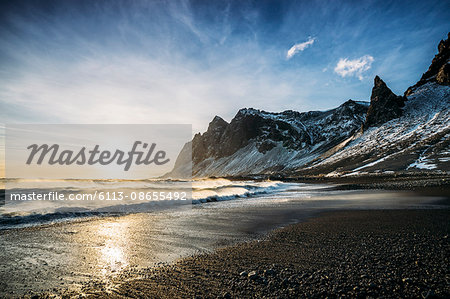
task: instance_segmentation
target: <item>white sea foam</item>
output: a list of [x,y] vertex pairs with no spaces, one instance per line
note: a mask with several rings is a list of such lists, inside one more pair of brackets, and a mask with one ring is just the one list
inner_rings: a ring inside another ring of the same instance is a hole
[[[0,228],[10,227],[16,225],[36,225],[49,222],[60,221],[82,217],[91,217],[126,213],[151,212],[164,209],[216,201],[222,201],[284,191],[295,187],[300,188],[301,184],[293,184],[276,181],[240,181],[224,179],[208,179],[188,181],[160,180],[31,180],[9,179],[5,181],[7,191],[5,205],[0,207]],[[97,197],[100,192],[106,193],[121,192],[125,194],[144,194],[156,192],[163,192],[167,194],[186,192],[186,201],[152,201],[127,198],[122,200],[99,200],[98,196],[95,200],[66,200],[62,201],[42,200],[10,200],[9,192],[24,194],[32,192],[41,193],[57,192],[66,196],[70,194],[91,194],[97,191]]]

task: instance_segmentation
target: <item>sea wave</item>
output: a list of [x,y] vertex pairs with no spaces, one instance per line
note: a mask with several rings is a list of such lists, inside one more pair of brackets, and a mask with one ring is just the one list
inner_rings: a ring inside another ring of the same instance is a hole
[[144,212],[149,212],[189,205],[196,205],[204,203],[252,197],[259,195],[288,190],[300,184],[285,183],[280,181],[239,181],[224,179],[209,179],[186,181],[162,180],[135,180],[131,181],[123,180],[10,180],[5,183],[7,191],[24,192],[46,192],[51,191],[65,193],[81,193],[94,190],[114,191],[123,190],[132,190],[137,192],[162,191],[169,192],[183,190],[189,190],[187,200],[182,203],[173,201],[152,201],[148,202],[136,201],[65,201],[60,202],[48,201],[10,201],[6,200],[6,204],[0,207],[0,229],[8,229],[16,227],[25,227],[92,217],[102,217]]

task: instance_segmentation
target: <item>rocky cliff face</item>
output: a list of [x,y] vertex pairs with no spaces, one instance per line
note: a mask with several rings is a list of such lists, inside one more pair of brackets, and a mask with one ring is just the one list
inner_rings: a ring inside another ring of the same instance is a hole
[[[241,109],[229,124],[217,115],[210,123],[207,131],[202,134],[196,134],[192,141],[192,171],[195,176],[216,176],[245,174],[250,169],[256,173],[286,170],[296,168],[313,159],[347,139],[360,129],[364,121],[368,106],[368,102],[357,102],[349,100],[337,108],[327,111],[314,111],[303,113],[292,111],[286,111],[279,113],[272,113],[250,108]],[[190,155],[188,146],[179,156],[178,161],[188,161],[185,156]],[[177,161],[176,169],[180,169],[183,165]]]
[[[219,116],[216,116],[210,123],[207,131],[203,135],[199,133],[195,135],[192,142],[193,148],[193,152],[195,152],[195,156],[193,156],[193,162],[198,163],[205,159],[209,157],[219,157],[219,155],[222,151],[224,144],[221,143],[221,138],[224,132],[229,124]],[[214,147],[210,145],[215,145]]]
[[[305,174],[325,174],[329,175],[358,174],[366,172],[425,171],[450,172],[450,88],[449,83],[450,33],[449,39],[441,41],[438,46],[438,53],[434,58],[429,68],[415,85],[408,88],[403,98],[392,93],[382,80],[376,76],[372,93],[371,102],[363,129],[364,133],[355,135],[350,142],[330,155],[316,160],[302,168],[298,173]],[[370,130],[365,130],[369,127],[374,127]]]
[[381,80],[377,75],[374,80],[374,86],[372,90],[369,109],[363,127],[363,131],[370,127],[378,126],[388,121],[401,116],[402,114],[402,109],[401,109],[404,105],[405,97],[398,96],[393,93],[387,86],[383,80]]
[[438,54],[434,58],[428,70],[424,73],[419,81],[414,85],[408,88],[405,93],[405,97],[411,95],[415,89],[427,83],[431,82],[435,82],[442,85],[450,85],[450,34],[449,32],[447,40],[441,40],[438,46]]

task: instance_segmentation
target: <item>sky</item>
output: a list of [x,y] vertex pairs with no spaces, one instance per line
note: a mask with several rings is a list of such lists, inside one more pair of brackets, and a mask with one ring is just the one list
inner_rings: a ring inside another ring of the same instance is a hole
[[395,93],[401,94],[425,72],[437,51],[437,43],[446,37],[450,27],[450,1],[244,1],[114,1],[2,1],[0,8],[0,113],[1,123],[64,123],[71,124],[124,123],[145,124],[160,123],[193,124],[193,133],[203,132],[216,114],[229,122],[240,108],[249,107],[276,112],[290,109],[300,111],[332,109],[349,99],[369,101],[374,75],[379,75]]

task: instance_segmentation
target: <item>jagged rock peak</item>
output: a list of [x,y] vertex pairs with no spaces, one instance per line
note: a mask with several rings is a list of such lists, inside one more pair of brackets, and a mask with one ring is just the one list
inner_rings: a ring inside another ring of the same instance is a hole
[[213,131],[213,130],[225,128],[227,125],[228,127],[228,122],[227,122],[222,118],[219,116],[215,116],[211,122],[210,122],[208,127],[208,131]]
[[387,86],[385,82],[377,75],[374,80],[374,86],[372,90],[370,105],[367,113],[365,122],[363,126],[363,130],[364,130],[370,127],[378,126],[388,121],[398,117],[402,115],[402,109],[401,109],[404,105],[405,97],[395,95]]
[[348,100],[341,105],[342,106],[357,106],[355,105],[369,106],[369,102],[365,101],[357,101],[350,99]]
[[449,31],[447,40],[441,40],[438,46],[438,54],[434,57],[430,66],[426,72],[422,76],[420,80],[414,85],[408,88],[406,92],[405,91],[405,96],[409,96],[413,91],[416,88],[420,86],[429,82],[436,82],[442,85],[450,85],[450,33]]
[[374,88],[388,88],[384,81],[377,75],[376,77],[375,75],[374,82]]
[[223,118],[220,118],[222,117],[216,115],[211,122],[211,123],[218,122],[225,122],[227,121],[223,120]]
[[236,117],[243,116],[259,114],[264,112],[258,109],[250,108],[242,108],[237,112]]

